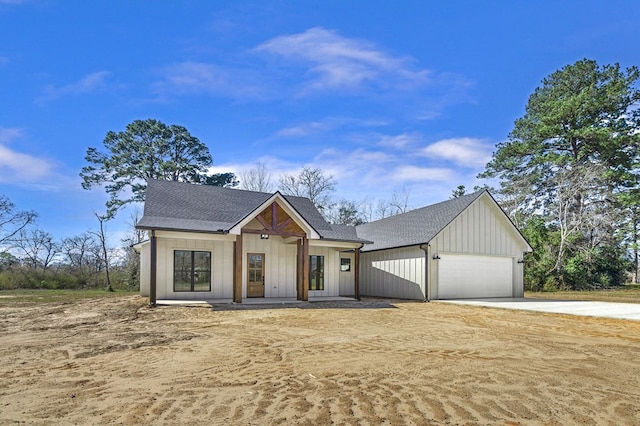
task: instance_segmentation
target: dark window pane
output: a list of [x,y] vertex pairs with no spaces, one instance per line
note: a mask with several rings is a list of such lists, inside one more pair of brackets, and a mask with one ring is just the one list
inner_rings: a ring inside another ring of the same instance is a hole
[[341,258],[341,263],[340,270],[343,272],[349,272],[351,269],[351,259],[349,258]]
[[194,283],[194,291],[209,291],[210,289],[210,283],[211,281],[210,272],[206,272],[202,271],[204,272],[199,273],[197,279]]
[[324,256],[311,255],[310,258],[309,286],[309,290],[324,290]]
[[191,291],[210,291],[211,287],[211,252],[180,250],[174,252],[174,291],[178,292]]

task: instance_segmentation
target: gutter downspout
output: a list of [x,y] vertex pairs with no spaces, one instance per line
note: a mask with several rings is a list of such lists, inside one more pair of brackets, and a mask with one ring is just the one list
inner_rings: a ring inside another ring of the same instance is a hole
[[429,248],[429,244],[428,243],[426,244],[421,244],[420,243],[419,248],[425,252],[425,301],[430,303],[431,297],[430,285],[428,276],[429,268],[428,269],[429,257],[428,252]]

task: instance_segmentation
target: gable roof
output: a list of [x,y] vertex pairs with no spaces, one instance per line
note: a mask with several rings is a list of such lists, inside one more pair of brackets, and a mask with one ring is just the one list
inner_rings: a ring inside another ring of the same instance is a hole
[[342,226],[329,224],[308,198],[283,195],[278,192],[274,194],[214,186],[150,179],[147,183],[143,216],[137,224],[137,228],[193,232],[226,233],[275,195],[279,195],[320,235],[321,239],[356,242],[368,242],[357,237],[355,227]]
[[435,204],[361,225],[356,226],[358,237],[365,239],[375,242],[362,248],[362,252],[422,244],[431,241],[434,237],[487,190],[481,190],[473,193]]

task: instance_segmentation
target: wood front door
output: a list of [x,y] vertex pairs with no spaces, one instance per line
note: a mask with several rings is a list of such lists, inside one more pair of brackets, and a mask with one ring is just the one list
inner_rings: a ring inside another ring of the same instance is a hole
[[265,255],[262,253],[249,253],[247,256],[247,298],[256,297],[264,297],[265,280],[264,273],[264,265]]

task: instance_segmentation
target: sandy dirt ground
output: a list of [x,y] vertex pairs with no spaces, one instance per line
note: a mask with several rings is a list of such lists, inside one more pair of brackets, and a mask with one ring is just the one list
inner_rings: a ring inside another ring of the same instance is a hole
[[276,424],[435,424],[558,425],[579,424],[640,425],[640,322],[567,316],[445,304],[368,300],[358,303],[309,304],[302,307],[233,310],[204,307],[146,307],[146,299],[135,296],[20,306],[0,305],[0,424],[228,424],[251,425]]

